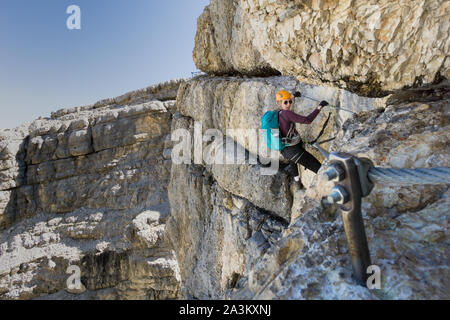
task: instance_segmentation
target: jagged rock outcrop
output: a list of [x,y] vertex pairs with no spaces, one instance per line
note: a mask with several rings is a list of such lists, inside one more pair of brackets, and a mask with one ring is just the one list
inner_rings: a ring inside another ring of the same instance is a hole
[[[2,130],[0,137],[0,227],[0,298],[9,299],[52,298],[75,299],[171,299],[179,297],[179,270],[173,252],[167,245],[164,229],[170,212],[166,187],[169,181],[171,162],[164,152],[170,133],[172,114],[175,108],[176,87],[181,82],[170,82],[147,95],[147,89],[125,95],[132,105],[117,105],[122,99],[112,99],[113,105],[99,103],[94,106],[59,111],[50,119],[41,119],[13,130]],[[70,265],[78,266],[81,270],[82,289],[76,292],[69,290],[66,282],[70,275],[66,273]],[[173,99],[164,102],[153,100],[153,94]],[[169,90],[164,92],[165,85],[169,85]]]
[[203,13],[198,19],[197,33],[195,40],[196,47],[193,53],[193,58],[196,65],[199,69],[208,73],[223,74],[229,74],[240,73],[252,75],[273,75],[280,74],[264,61],[263,57],[251,43],[254,35],[248,32],[251,29],[248,21],[245,16],[239,1],[235,0],[225,1],[217,1],[213,0],[210,5],[206,7]]
[[136,105],[155,100],[162,101],[169,101],[175,99],[180,84],[186,81],[185,79],[179,79],[177,80],[172,80],[168,81],[130,92],[124,94],[118,97],[101,100],[91,105],[59,110],[51,113],[51,118],[56,119],[60,117],[72,114],[73,115],[78,112],[96,109],[104,107],[117,105],[121,106],[128,105]]
[[450,79],[450,6],[446,0],[426,1],[422,0],[406,1],[329,1],[323,0],[301,1],[253,0],[238,0],[230,1],[212,0],[199,20],[194,55],[194,60],[198,68],[207,73],[218,75],[226,73],[258,74],[261,68],[271,68],[285,75],[293,75],[303,82],[332,84],[343,87],[363,95],[376,96],[408,86],[428,84],[440,78]]

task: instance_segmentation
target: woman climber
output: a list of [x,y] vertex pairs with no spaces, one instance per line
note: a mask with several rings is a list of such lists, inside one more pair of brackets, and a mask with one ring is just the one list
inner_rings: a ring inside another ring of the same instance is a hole
[[279,112],[279,128],[283,143],[290,144],[281,151],[281,153],[285,159],[289,160],[291,168],[295,181],[299,181],[299,176],[297,164],[300,164],[306,168],[316,173],[320,170],[321,164],[316,158],[305,150],[303,146],[303,142],[295,127],[295,123],[306,124],[311,124],[320,112],[323,107],[329,105],[327,101],[322,101],[319,105],[311,114],[306,117],[302,116],[291,111],[290,109],[294,102],[294,98],[287,90],[281,90],[276,95],[276,100],[277,106],[281,108]]

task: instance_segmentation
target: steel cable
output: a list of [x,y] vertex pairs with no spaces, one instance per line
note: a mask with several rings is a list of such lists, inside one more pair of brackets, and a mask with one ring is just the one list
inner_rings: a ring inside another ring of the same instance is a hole
[[401,185],[417,184],[424,185],[429,185],[450,184],[450,167],[423,168],[405,169],[382,168],[377,167],[369,169],[368,176],[372,182],[378,182]]

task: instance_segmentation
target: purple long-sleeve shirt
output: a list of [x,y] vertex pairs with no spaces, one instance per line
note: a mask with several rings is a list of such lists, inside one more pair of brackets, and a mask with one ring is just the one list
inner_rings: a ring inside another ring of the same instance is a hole
[[[311,124],[320,112],[320,110],[319,109],[315,109],[311,114],[306,117],[297,114],[289,110],[282,110],[279,115],[279,126],[282,137],[286,137],[290,128],[292,123]],[[295,134],[299,133],[295,130],[295,126],[294,128]]]

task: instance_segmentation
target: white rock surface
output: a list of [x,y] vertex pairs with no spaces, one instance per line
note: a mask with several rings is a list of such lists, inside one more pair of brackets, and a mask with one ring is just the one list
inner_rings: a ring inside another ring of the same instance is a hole
[[212,76],[226,73],[259,74],[274,69],[284,75],[292,75],[307,83],[331,83],[365,95],[381,95],[385,92],[399,89],[408,86],[432,83],[438,77],[450,79],[450,24],[450,7],[447,0],[424,0],[340,1],[315,0],[306,2],[262,0],[213,0],[199,19],[194,54],[194,60],[198,68]]
[[[178,265],[173,252],[167,246],[164,228],[170,212],[166,188],[170,175],[170,165],[163,156],[165,148],[164,142],[170,135],[171,120],[176,101],[149,100],[130,106],[116,104],[59,111],[52,119],[40,119],[12,130],[2,130],[0,137],[0,299],[175,299],[179,297],[180,279]],[[81,290],[71,289],[66,282],[70,276],[67,272],[68,266],[78,266],[81,271]],[[175,97],[175,82],[169,85],[173,93],[160,91],[160,95]]]

